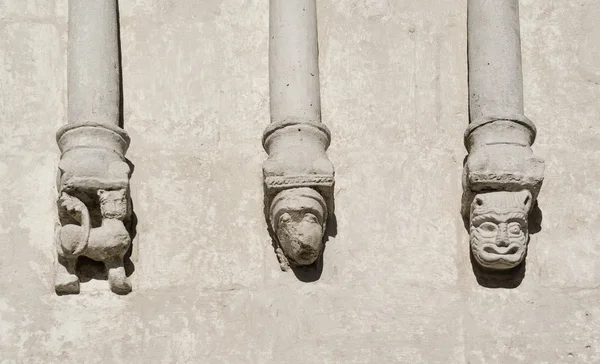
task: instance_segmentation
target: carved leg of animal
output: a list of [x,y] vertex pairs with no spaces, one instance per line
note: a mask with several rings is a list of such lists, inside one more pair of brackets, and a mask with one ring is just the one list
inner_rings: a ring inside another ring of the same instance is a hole
[[108,272],[108,279],[110,287],[113,292],[117,294],[126,294],[131,292],[131,284],[128,277],[126,275],[125,270],[123,264],[123,260],[122,258],[118,260],[108,260],[104,262],[105,265]]
[[78,294],[80,291],[80,284],[79,279],[75,274],[75,266],[77,261],[77,257],[65,257],[60,255],[59,253],[55,279],[55,289],[56,293],[61,295],[66,294]]
[[73,247],[76,246],[81,239],[81,227],[73,225],[59,227],[56,231],[55,240],[58,262],[56,266],[55,287],[56,293],[60,295],[67,294],[78,294],[80,290],[80,284],[79,279],[75,273],[76,265],[78,256],[73,254]]

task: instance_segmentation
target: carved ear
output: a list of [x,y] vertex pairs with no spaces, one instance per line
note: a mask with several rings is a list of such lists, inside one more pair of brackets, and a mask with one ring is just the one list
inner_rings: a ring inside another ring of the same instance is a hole
[[519,193],[521,194],[520,198],[524,206],[524,210],[528,212],[530,212],[532,206],[533,198],[531,192],[527,190],[524,190]]

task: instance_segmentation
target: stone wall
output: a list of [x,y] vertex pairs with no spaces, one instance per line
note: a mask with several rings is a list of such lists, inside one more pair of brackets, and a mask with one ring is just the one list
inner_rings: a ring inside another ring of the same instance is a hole
[[262,130],[269,123],[268,72],[268,1],[250,0],[120,0],[125,126],[133,141],[127,156],[135,166],[131,182],[134,210],[138,220],[133,252],[133,292],[125,297],[112,294],[102,279],[83,283],[81,295],[57,296],[54,291],[55,177],[59,155],[53,134],[66,122],[67,0],[4,0],[0,2],[0,113],[0,172],[4,181],[0,189],[0,363],[409,363],[600,363],[600,124],[600,4],[595,0],[521,0],[521,26],[526,113],[540,130],[533,150],[546,161],[545,182],[538,199],[542,214],[541,231],[532,235],[524,278],[516,288],[491,288],[478,282],[469,257],[468,235],[460,215],[463,133],[468,123],[466,1],[348,0],[318,2],[323,119],[334,135],[328,154],[336,167],[336,220],[326,245],[321,276],[298,276],[280,271],[264,218],[261,164],[266,157],[260,142]]

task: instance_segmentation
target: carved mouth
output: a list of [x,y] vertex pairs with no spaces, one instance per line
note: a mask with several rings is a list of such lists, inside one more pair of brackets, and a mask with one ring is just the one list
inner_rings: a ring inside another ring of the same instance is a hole
[[499,247],[494,244],[487,244],[479,250],[478,254],[476,255],[481,264],[485,266],[498,268],[502,267],[507,268],[513,267],[520,263],[524,256],[525,248],[517,244],[512,244],[507,247]]
[[299,265],[307,265],[311,264],[318,258],[319,254],[319,250],[314,249],[311,245],[301,244],[296,250],[296,251],[290,254],[289,258]]
[[317,250],[310,246],[306,245],[304,245],[300,250],[297,255],[298,258],[302,260],[314,260],[318,255],[318,250]]
[[511,244],[510,246],[506,247],[501,247],[494,245],[487,245],[483,247],[483,251],[490,254],[501,255],[509,255],[516,254],[519,250],[519,246],[515,244]]
[[279,236],[279,242],[285,254],[290,261],[295,263],[295,265],[307,265],[311,264],[319,257],[322,247],[322,240],[312,239],[305,236],[290,236],[286,234],[285,236]]

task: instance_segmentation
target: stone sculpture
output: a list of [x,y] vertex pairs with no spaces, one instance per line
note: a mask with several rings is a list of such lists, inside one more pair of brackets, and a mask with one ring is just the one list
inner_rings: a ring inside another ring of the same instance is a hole
[[322,252],[327,219],[333,208],[334,169],[326,154],[330,141],[330,132],[321,121],[317,33],[316,0],[270,0],[270,49],[269,60],[271,125],[264,132],[263,145],[269,156],[263,167],[267,219],[276,237],[278,246],[276,250],[283,270],[296,266],[310,265],[316,261]]
[[532,204],[532,195],[527,189],[517,192],[511,192],[499,191],[477,194],[473,200],[470,212],[470,222],[471,248],[475,259],[483,267],[496,269],[511,268],[519,264],[525,257],[529,235],[528,230],[528,217]]
[[132,213],[129,191],[129,181],[132,170],[124,156],[130,143],[128,135],[120,126],[120,69],[117,1],[113,0],[88,2],[69,1],[68,90],[68,124],[57,131],[57,142],[62,154],[58,167],[57,186],[59,197],[57,204],[60,224],[56,231],[55,240],[58,257],[55,285],[57,294],[79,294],[80,280],[77,273],[78,258],[82,256],[104,263],[111,291],[124,295],[132,290],[124,266],[124,256],[132,243],[128,228]]
[[463,182],[463,216],[470,221],[471,249],[476,262],[486,269],[504,270],[516,267],[525,260],[528,241],[528,219],[536,200],[543,181],[544,161],[533,154],[531,147],[536,137],[536,127],[524,114],[521,55],[519,25],[518,0],[493,1],[481,0],[468,0],[468,28],[470,124],[465,133],[465,144],[469,153],[464,167]]

